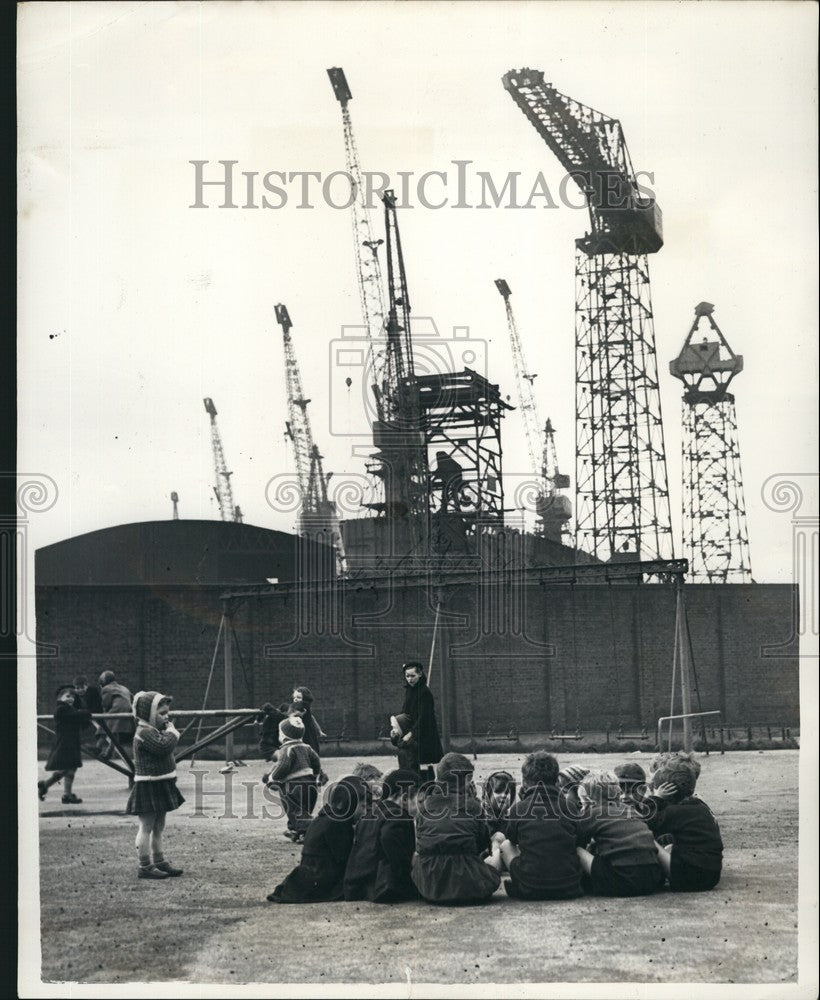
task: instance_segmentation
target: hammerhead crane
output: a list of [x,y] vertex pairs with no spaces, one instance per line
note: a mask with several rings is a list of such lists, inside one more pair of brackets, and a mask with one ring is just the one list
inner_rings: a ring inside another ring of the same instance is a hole
[[306,398],[302,387],[301,376],[291,336],[292,322],[285,304],[276,304],[274,313],[283,333],[288,406],[288,419],[286,423],[286,433],[293,446],[301,499],[299,533],[333,546],[336,553],[337,575],[346,574],[346,560],[336,504],[328,498],[327,485],[333,473],[324,473],[322,456],[314,441],[307,409],[310,399]]
[[576,543],[602,559],[664,559],[673,555],[669,497],[647,256],[663,246],[661,212],[653,198],[644,197],[633,169],[620,122],[557,91],[540,70],[510,70],[503,78],[504,87],[586,197],[591,231],[576,242]]
[[226,522],[237,521],[241,519],[237,514],[238,509],[234,504],[231,482],[232,471],[228,471],[223,448],[216,420],[217,410],[211,398],[205,398],[203,402],[210,419],[212,448],[216,481],[213,490],[218,503],[221,520]]
[[532,471],[538,484],[538,495],[536,499],[536,512],[539,519],[538,532],[558,541],[571,515],[571,507],[568,499],[559,491],[569,486],[569,477],[559,474],[552,423],[547,420],[542,433],[533,385],[537,375],[528,371],[524,356],[523,348],[511,302],[511,290],[505,279],[496,279],[495,284],[504,301],[510,339],[520,406]]

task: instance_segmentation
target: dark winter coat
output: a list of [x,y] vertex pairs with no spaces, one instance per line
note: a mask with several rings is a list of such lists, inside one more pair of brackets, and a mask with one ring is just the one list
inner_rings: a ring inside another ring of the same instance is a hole
[[521,853],[511,866],[511,874],[521,895],[581,895],[581,869],[576,850],[576,823],[562,812],[560,792],[555,786],[538,785],[522,789],[519,800],[510,808],[507,824],[507,835],[512,844],[519,846]]
[[53,746],[45,766],[48,771],[62,771],[75,769],[82,766],[81,747],[81,731],[91,720],[91,713],[84,709],[79,709],[64,702],[59,702],[54,713],[55,732]]
[[414,738],[404,742],[403,734],[389,737],[397,753],[397,767],[400,769],[414,771],[418,773],[420,770],[420,765],[418,749],[418,743]]
[[[102,714],[103,711],[100,687],[94,685],[88,685],[82,694],[77,693],[75,704],[77,708],[82,708],[94,714]],[[130,711],[130,705],[128,710]]]
[[303,701],[301,702],[295,702],[290,705],[289,714],[300,714],[305,728],[305,733],[302,740],[313,749],[317,755],[321,756],[321,747],[320,740],[321,728],[314,717],[309,703]]
[[653,796],[649,801],[656,807],[657,813],[646,821],[655,838],[671,834],[674,838],[673,855],[690,866],[719,872],[722,868],[723,843],[717,821],[704,801],[695,797],[688,797],[677,803],[670,803]]
[[619,801],[610,801],[594,805],[576,821],[576,844],[586,848],[591,840],[595,840],[595,855],[615,867],[625,866],[658,865],[657,850],[653,836],[646,824],[633,809]]
[[[102,709],[104,713],[132,713],[132,694],[126,687],[116,682],[112,682],[102,687],[101,692]],[[134,734],[134,724],[133,719],[114,719],[107,722],[108,727],[114,735],[124,736]]]
[[342,900],[345,870],[353,843],[353,821],[335,818],[328,814],[327,807],[323,807],[307,828],[300,862],[274,891],[275,901],[283,903],[322,902]]
[[489,899],[500,885],[500,874],[481,860],[481,853],[490,848],[490,835],[478,801],[473,795],[453,793],[437,785],[423,798],[416,821],[416,854],[413,859],[412,878],[421,895],[429,901],[439,903],[472,902]]
[[349,900],[363,899],[385,903],[419,898],[412,880],[411,871],[415,845],[415,833],[413,819],[403,806],[390,801],[383,801],[375,804],[373,815],[361,818],[355,828],[353,845],[346,869],[344,883],[344,899]]
[[266,713],[261,728],[259,744],[259,748],[265,760],[270,761],[275,751],[279,749],[281,745],[279,730],[279,723],[288,717],[274,708],[272,712]]
[[405,684],[405,697],[402,712],[411,718],[411,731],[418,748],[418,764],[435,764],[441,760],[443,753],[435,713],[434,697],[427,685],[425,677],[421,677],[415,686]]

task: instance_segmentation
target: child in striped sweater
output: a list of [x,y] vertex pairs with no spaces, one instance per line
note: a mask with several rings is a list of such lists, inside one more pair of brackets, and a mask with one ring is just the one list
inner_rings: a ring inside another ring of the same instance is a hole
[[171,698],[154,691],[141,691],[134,696],[132,710],[137,723],[133,744],[135,773],[134,782],[126,807],[126,813],[137,816],[139,823],[135,844],[139,857],[138,877],[145,879],[162,879],[183,875],[182,870],[173,866],[163,857],[162,838],[167,812],[178,808],[185,800],[177,789],[174,751],[179,739],[179,733],[169,717]]
[[299,715],[293,715],[279,723],[280,747],[274,756],[272,769],[264,778],[266,785],[278,791],[287,816],[287,828],[283,835],[297,843],[301,842],[310,823],[318,794],[318,783],[323,783],[327,780],[321,768],[320,758],[312,748],[304,742],[305,726]]

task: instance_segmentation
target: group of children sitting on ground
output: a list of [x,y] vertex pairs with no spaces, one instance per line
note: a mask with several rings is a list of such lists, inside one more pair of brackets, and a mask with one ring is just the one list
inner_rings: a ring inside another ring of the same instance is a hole
[[662,754],[654,760],[649,785],[642,767],[632,762],[616,768],[614,774],[573,766],[561,770],[555,757],[543,750],[529,754],[523,763],[520,794],[509,772],[496,772],[488,777],[479,800],[470,760],[460,753],[447,753],[436,767],[436,780],[422,784],[417,770],[401,767],[385,775],[366,763],[328,788],[324,804],[314,819],[311,814],[324,777],[318,755],[301,741],[302,720],[292,716],[280,723],[281,745],[265,783],[279,792],[289,820],[286,835],[303,846],[300,862],[266,899],[278,903],[360,900],[386,903],[412,899],[444,904],[480,902],[491,898],[503,880],[507,895],[520,899],[572,900],[587,892],[609,896],[645,896],[667,885],[675,892],[712,889],[720,880],[723,847],[718,825],[707,805],[693,794],[701,766],[690,755]]

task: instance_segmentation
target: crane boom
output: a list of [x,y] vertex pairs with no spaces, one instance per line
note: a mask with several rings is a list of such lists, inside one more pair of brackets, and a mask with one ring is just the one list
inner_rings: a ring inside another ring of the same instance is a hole
[[357,277],[362,315],[371,356],[370,367],[378,420],[384,419],[382,400],[388,378],[385,333],[385,312],[382,273],[377,250],[383,241],[373,237],[367,201],[368,190],[363,181],[357,146],[348,105],[352,97],[343,69],[336,67],[327,70],[335,95],[341,106],[347,171],[353,183],[353,199],[351,205],[351,214]]
[[543,461],[539,462],[537,456],[540,449],[540,436],[537,406],[533,391],[533,382],[537,375],[528,373],[524,357],[523,349],[510,299],[511,291],[505,279],[496,279],[495,284],[504,301],[508,327],[511,343],[516,382],[532,471],[537,480],[543,477]]
[[502,79],[504,87],[587,198],[594,239],[591,244],[593,254],[620,250],[636,253],[655,253],[663,246],[662,214],[654,199],[641,196],[620,122],[559,92],[545,81],[543,71],[526,68],[508,72]]
[[213,490],[218,503],[221,520],[227,522],[237,521],[231,483],[232,472],[228,471],[223,448],[216,420],[217,410],[211,398],[205,398],[203,402],[210,419],[212,448],[216,480]]
[[283,333],[288,404],[287,435],[293,445],[297,470],[297,476],[301,497],[300,534],[315,536],[335,548],[337,575],[344,575],[346,571],[346,558],[336,506],[328,497],[327,483],[332,474],[324,474],[323,457],[314,441],[307,409],[310,400],[304,396],[300,372],[291,335],[292,323],[286,306],[280,303],[275,306],[275,315]]

